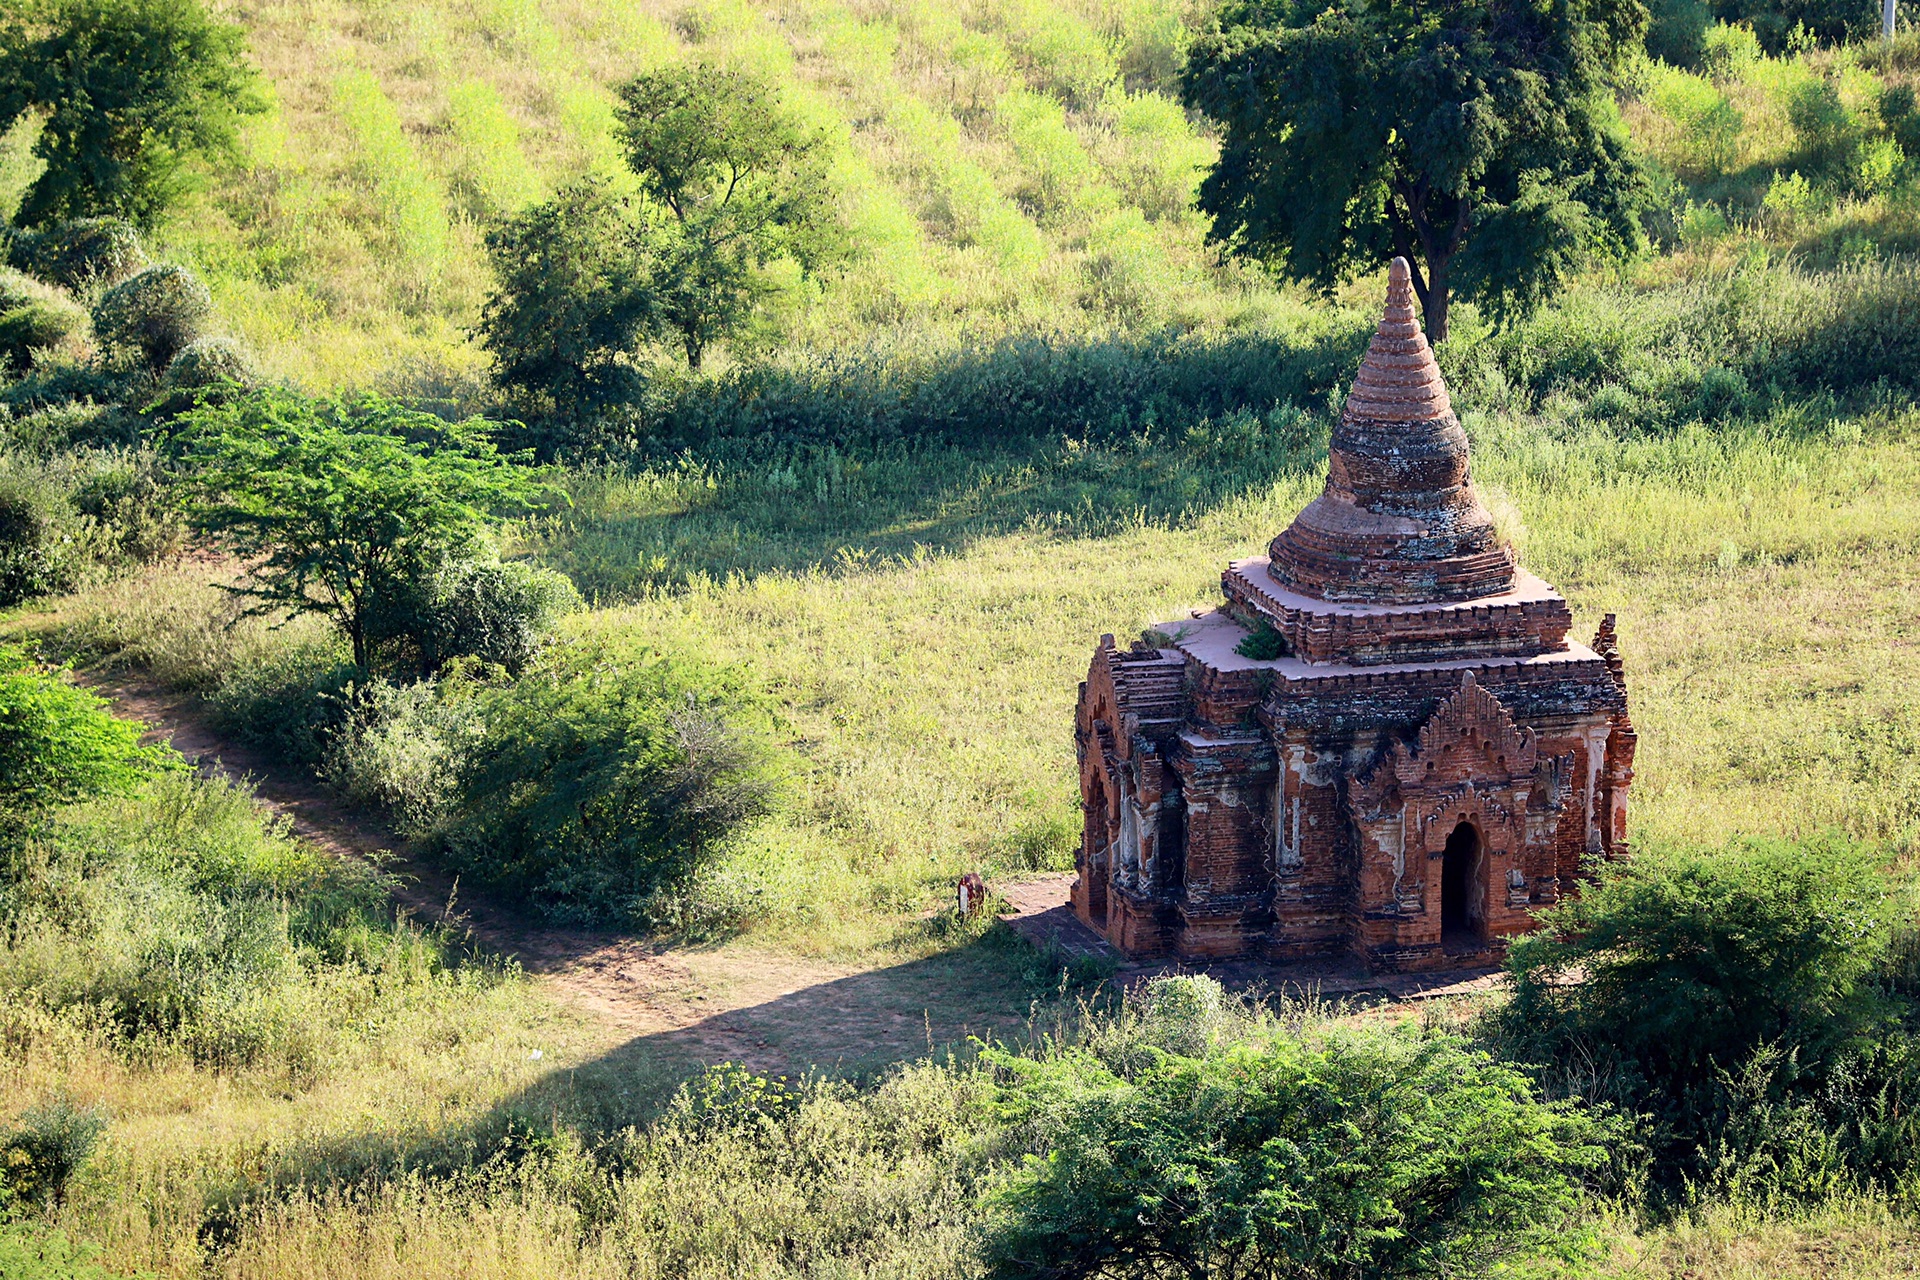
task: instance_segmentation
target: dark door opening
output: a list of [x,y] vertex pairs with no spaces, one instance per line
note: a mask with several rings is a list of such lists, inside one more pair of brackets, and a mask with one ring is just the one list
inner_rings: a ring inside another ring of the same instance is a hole
[[1478,832],[1470,823],[1461,822],[1449,836],[1443,855],[1441,891],[1442,943],[1448,949],[1471,949],[1480,944],[1482,924],[1480,906],[1477,896],[1478,866],[1481,851]]

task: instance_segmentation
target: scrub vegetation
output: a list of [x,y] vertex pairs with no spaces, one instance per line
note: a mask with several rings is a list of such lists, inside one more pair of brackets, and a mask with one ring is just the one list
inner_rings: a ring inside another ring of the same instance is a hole
[[[1508,220],[1463,238],[1441,360],[1501,532],[1591,627],[1617,613],[1638,731],[1631,861],[1515,945],[1503,990],[1424,1005],[1356,1008],[1164,977],[1121,995],[1103,971],[946,909],[953,880],[1066,871],[1081,837],[1070,716],[1088,647],[1210,600],[1224,561],[1256,552],[1321,486],[1329,427],[1375,318],[1390,209],[1322,227],[1210,220],[1200,184],[1225,146],[1242,166],[1272,162],[1263,115],[1214,120],[1227,79],[1268,53],[1303,75],[1354,33],[1307,8],[1130,0],[588,5],[563,0],[202,6],[190,0],[35,0],[0,29],[0,1083],[0,1273],[33,1276],[1339,1276],[1896,1277],[1920,1264],[1920,945],[1913,858],[1920,803],[1920,461],[1920,43],[1871,40],[1831,5],[1672,5],[1556,10],[1558,56],[1586,60],[1555,106],[1605,160],[1608,201],[1583,202],[1591,164],[1501,152],[1477,201]],[[406,841],[408,857],[319,846],[247,783],[156,743],[88,685],[166,693],[271,775]],[[180,38],[120,64],[150,125],[117,134],[59,72],[160,30]],[[1401,106],[1435,33],[1405,14],[1367,89]],[[461,893],[517,922],[531,973],[462,924]],[[458,878],[451,912],[418,919],[416,869]],[[629,983],[659,1015],[610,1015],[594,984]],[[1409,156],[1355,135],[1391,163],[1379,191],[1421,186]],[[1500,109],[1525,114],[1523,67]]]

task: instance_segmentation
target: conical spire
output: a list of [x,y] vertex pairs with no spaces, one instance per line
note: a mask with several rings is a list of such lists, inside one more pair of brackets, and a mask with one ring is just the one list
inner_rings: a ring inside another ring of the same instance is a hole
[[1453,413],[1444,382],[1416,318],[1409,265],[1398,257],[1390,264],[1386,307],[1331,439],[1327,488],[1271,543],[1269,574],[1284,587],[1323,600],[1397,604],[1469,600],[1511,591],[1517,566],[1510,551],[1498,542],[1492,519],[1473,490],[1466,437]]
[[1410,267],[1405,258],[1395,257],[1390,264],[1386,307],[1346,402],[1346,419],[1379,422],[1422,422],[1442,418],[1451,412],[1449,395],[1428,343],[1417,322]]

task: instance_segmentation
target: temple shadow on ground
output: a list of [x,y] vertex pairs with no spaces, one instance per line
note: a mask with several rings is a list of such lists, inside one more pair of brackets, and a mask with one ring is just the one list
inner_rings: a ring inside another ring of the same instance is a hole
[[764,1075],[797,1079],[812,1075],[866,1082],[902,1062],[971,1056],[980,1040],[1019,1045],[1053,1030],[1085,1000],[1102,1001],[1110,988],[1062,988],[1052,954],[1038,951],[998,923],[981,935],[934,955],[815,984],[773,998],[628,1039],[594,1058],[556,1067],[465,1121],[398,1132],[380,1127],[300,1141],[280,1150],[263,1166],[235,1176],[223,1193],[214,1197],[201,1235],[216,1240],[230,1235],[250,1204],[294,1188],[370,1185],[407,1171],[435,1179],[508,1163],[550,1146],[563,1130],[595,1146],[655,1117],[681,1084],[714,1065],[732,1062]]

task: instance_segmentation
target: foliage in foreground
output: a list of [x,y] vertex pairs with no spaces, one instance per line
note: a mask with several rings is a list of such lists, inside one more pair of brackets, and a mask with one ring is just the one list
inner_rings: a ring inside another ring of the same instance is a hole
[[58,673],[45,669],[12,646],[0,646],[0,853],[18,836],[17,826],[57,807],[96,795],[128,791],[167,762],[170,752],[140,745],[140,725],[111,716],[100,696],[71,684]]
[[1297,1038],[1268,1035],[1188,1057],[1136,1045],[1129,1061],[1075,1049],[1041,1061],[998,1052],[988,1059],[1013,1081],[999,1095],[1001,1114],[1030,1151],[997,1200],[1009,1216],[994,1238],[995,1275],[1009,1277],[1209,1277],[1238,1280],[1337,1275],[1395,1277],[1484,1275],[1508,1263],[1552,1257],[1571,1263],[1590,1257],[1594,1239],[1578,1225],[1584,1184],[1624,1129],[1568,1104],[1543,1104],[1524,1075],[1444,1036],[1338,1032]]
[[1920,1017],[1911,941],[1916,924],[1910,885],[1888,873],[1885,853],[1832,835],[1806,841],[1746,840],[1717,851],[1646,854],[1547,916],[1542,931],[1515,942],[1509,963],[1517,985],[1514,1000],[1498,1019],[1514,1052],[1555,1062],[1570,1087],[1640,1113],[1657,1180],[1671,1187],[1692,1180],[1754,1194],[1813,1198],[1856,1181],[1891,1193],[1910,1193],[1920,1172],[1920,1061],[1911,1039]]

